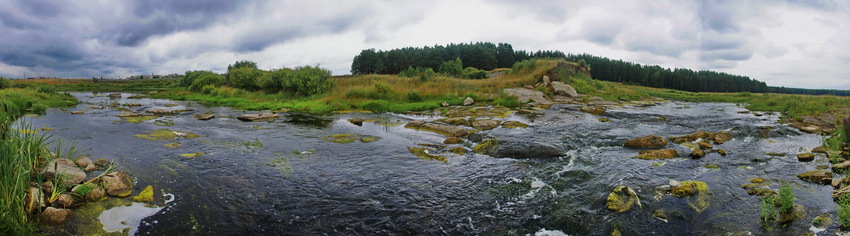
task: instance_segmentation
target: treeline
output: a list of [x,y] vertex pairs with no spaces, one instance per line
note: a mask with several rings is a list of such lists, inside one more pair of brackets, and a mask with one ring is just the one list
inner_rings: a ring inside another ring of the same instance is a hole
[[228,72],[222,75],[209,71],[187,71],[183,77],[178,81],[178,85],[182,87],[187,87],[190,91],[206,93],[210,93],[221,86],[227,86],[252,91],[263,91],[271,93],[275,93],[282,92],[294,95],[309,96],[321,93],[329,90],[332,86],[331,75],[331,71],[315,66],[303,66],[292,68],[284,68],[271,70],[267,71],[258,69],[255,62],[247,61],[240,61],[228,66]]
[[532,58],[565,58],[565,53],[558,51],[539,51],[531,53],[521,50],[514,50],[510,44],[504,43],[497,44],[486,42],[451,44],[444,46],[440,45],[420,47],[408,47],[384,51],[372,49],[366,49],[354,57],[351,68],[351,74],[398,74],[410,68],[429,68],[437,72],[443,63],[460,59],[463,68],[475,68],[487,71],[497,68],[510,68],[516,62]]
[[754,92],[759,93],[770,92],[769,88],[764,82],[752,79],[748,77],[704,70],[697,71],[680,68],[673,69],[665,68],[655,65],[645,65],[586,54],[568,54],[565,59],[573,61],[584,60],[593,67],[591,74],[594,79],[660,88],[667,88],[695,92]]
[[769,86],[769,92],[774,93],[793,94],[816,95],[825,95],[846,96],[850,96],[850,91],[846,90],[822,89],[809,89],[795,88],[777,87]]

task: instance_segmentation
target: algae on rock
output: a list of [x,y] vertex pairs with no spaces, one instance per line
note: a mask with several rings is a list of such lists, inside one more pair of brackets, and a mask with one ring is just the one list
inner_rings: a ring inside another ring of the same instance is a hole
[[640,201],[637,195],[631,188],[624,186],[620,185],[615,187],[606,200],[606,206],[608,210],[619,212],[623,212],[627,211],[631,209],[632,205],[637,204],[641,209],[642,207]]

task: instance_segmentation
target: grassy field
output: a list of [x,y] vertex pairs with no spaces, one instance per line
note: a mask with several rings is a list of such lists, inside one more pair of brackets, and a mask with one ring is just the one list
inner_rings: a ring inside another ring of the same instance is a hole
[[[42,87],[46,84],[60,91],[125,91],[129,92],[160,91],[152,97],[197,101],[209,105],[225,106],[248,110],[267,110],[290,109],[320,113],[342,110],[366,110],[376,112],[399,112],[429,110],[439,107],[443,101],[458,106],[468,96],[480,103],[511,107],[520,105],[517,100],[501,92],[503,88],[520,87],[537,83],[543,75],[548,73],[566,61],[552,60],[519,61],[510,72],[495,78],[473,80],[439,76],[426,79],[400,77],[395,75],[369,75],[333,77],[333,88],[328,92],[308,97],[298,97],[284,93],[269,93],[225,87],[218,87],[192,93],[176,85],[176,80],[136,80],[132,81],[102,80],[96,83],[89,79],[71,80],[50,79],[20,80],[12,81],[15,87]],[[621,84],[591,79],[580,74],[573,77],[552,79],[565,81],[576,89],[579,93],[601,97],[609,101],[636,100],[655,97],[671,100],[698,102],[723,102],[745,104],[748,109],[758,111],[780,112],[787,118],[795,118],[805,115],[816,115],[831,109],[850,106],[850,97],[776,94],[730,93],[698,93]]]
[[25,123],[18,123],[17,119],[22,115],[29,112],[43,112],[47,107],[68,106],[78,103],[73,97],[67,94],[53,92],[43,87],[28,89],[16,89],[12,88],[0,90],[0,235],[32,235],[35,229],[32,219],[34,214],[27,206],[27,192],[31,182],[41,183],[36,171],[51,158],[46,148],[48,137],[41,133],[31,132],[32,128]]

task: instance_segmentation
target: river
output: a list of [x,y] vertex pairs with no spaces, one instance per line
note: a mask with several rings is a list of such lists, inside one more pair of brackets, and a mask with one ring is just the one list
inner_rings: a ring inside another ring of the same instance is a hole
[[[517,120],[531,125],[527,128],[485,130],[492,137],[506,137],[552,144],[567,151],[565,156],[546,159],[525,159],[495,158],[470,152],[464,155],[446,154],[447,162],[417,158],[406,148],[442,144],[443,135],[404,128],[402,124],[414,120],[435,120],[438,115],[372,114],[359,113],[320,115],[286,112],[279,119],[247,123],[234,118],[249,112],[162,99],[130,99],[126,93],[119,99],[88,93],[72,93],[84,103],[64,111],[52,108],[43,115],[27,118],[35,128],[50,127],[49,133],[65,142],[76,141],[76,149],[94,158],[113,160],[135,177],[136,193],[149,184],[169,197],[156,196],[162,209],[142,221],[133,231],[137,234],[294,235],[317,234],[340,235],[506,235],[529,234],[610,235],[615,226],[628,235],[716,235],[726,233],[781,234],[798,235],[808,230],[814,217],[826,212],[836,218],[831,187],[800,181],[794,175],[817,169],[818,165],[830,164],[825,156],[818,155],[813,162],[798,162],[795,155],[820,145],[821,136],[803,133],[778,123],[778,113],[761,116],[738,113],[744,109],[737,104],[664,102],[651,106],[613,106],[600,116],[579,112],[577,105],[559,104],[533,115],[512,114],[499,120]],[[647,135],[678,136],[699,131],[728,131],[735,138],[719,146],[730,155],[724,157],[714,152],[700,159],[687,158],[687,147],[670,142],[684,157],[661,161],[633,159],[639,150],[622,147],[625,140]],[[756,176],[771,181],[770,189],[777,190],[781,181],[789,181],[808,216],[786,227],[765,227],[759,219],[761,201],[740,187]],[[687,199],[657,193],[656,189],[672,181],[698,180],[706,182],[711,191],[709,209],[699,213],[689,206]],[[119,118],[116,108],[91,109],[111,104],[139,103],[130,110],[171,109],[194,109],[178,115],[167,115],[135,123]],[[605,208],[606,197],[617,184],[635,189],[642,205],[620,214]],[[162,141],[150,140],[133,136],[161,129],[196,134],[201,137]],[[321,138],[336,134],[357,134],[380,139],[342,143],[329,142]],[[60,229],[69,233],[82,232],[78,217]],[[217,118],[200,122],[191,115],[213,113]],[[366,118],[362,126],[353,125],[348,118]],[[665,212],[667,219],[652,217],[657,210]],[[193,158],[180,155],[199,152],[204,154]],[[831,226],[822,234],[833,234],[837,227]],[[771,127],[765,138],[758,130]],[[471,149],[474,143],[469,142],[457,145]],[[85,114],[73,115],[69,111],[86,110]],[[164,147],[170,143],[179,143],[179,148]],[[765,153],[787,153],[783,156],[770,156]],[[45,232],[56,232],[56,228],[44,227]],[[611,122],[599,122],[604,116]]]

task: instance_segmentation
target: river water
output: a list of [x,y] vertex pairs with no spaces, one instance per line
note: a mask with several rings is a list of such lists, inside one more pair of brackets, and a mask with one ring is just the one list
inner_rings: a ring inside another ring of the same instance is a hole
[[[76,141],[77,150],[94,158],[113,160],[135,177],[136,192],[151,184],[163,209],[146,218],[133,230],[136,234],[171,235],[193,234],[236,235],[376,235],[508,235],[529,234],[610,235],[615,226],[628,235],[712,235],[738,233],[799,235],[808,231],[814,217],[826,212],[836,219],[831,187],[800,181],[794,176],[828,163],[827,157],[818,155],[814,162],[798,162],[795,155],[820,145],[820,136],[802,133],[777,122],[778,114],[755,115],[737,113],[745,109],[735,104],[666,102],[651,106],[613,106],[600,116],[579,112],[576,105],[558,104],[535,115],[512,114],[499,120],[516,120],[531,125],[527,128],[485,130],[489,136],[543,142],[567,150],[563,157],[544,159],[494,158],[470,152],[464,155],[442,154],[448,161],[419,159],[406,148],[442,144],[443,135],[404,128],[402,124],[414,120],[435,120],[439,115],[365,114],[361,113],[322,115],[283,112],[280,119],[256,122],[241,122],[234,117],[248,112],[162,99],[130,99],[126,93],[119,99],[87,93],[73,93],[84,103],[64,111],[53,109],[41,116],[27,118],[35,128],[49,127],[54,138]],[[728,157],[713,152],[700,159],[687,159],[688,147],[672,143],[668,146],[678,150],[683,157],[660,161],[632,159],[639,150],[622,147],[624,140],[648,135],[677,136],[699,131],[730,131],[734,139],[716,147],[728,151]],[[740,186],[756,176],[771,181],[770,189],[777,190],[781,181],[790,181],[798,202],[807,210],[807,217],[784,227],[759,223],[760,197],[748,195]],[[711,191],[709,209],[699,213],[689,206],[687,199],[657,193],[656,189],[672,181],[698,180],[706,182]],[[139,103],[130,110],[171,109],[195,109],[178,115],[168,115],[135,123],[119,118],[116,108],[91,109],[113,103]],[[606,197],[617,184],[635,189],[642,205],[620,214],[605,209]],[[194,133],[201,137],[161,141],[145,139],[133,136],[160,129]],[[380,137],[372,142],[335,143],[321,139],[333,134],[356,134]],[[218,117],[208,121],[195,120],[191,114],[213,113]],[[61,230],[70,233],[83,232],[73,220]],[[361,127],[348,122],[347,118],[366,118]],[[667,220],[651,216],[657,210],[664,211]],[[199,152],[204,154],[193,158],[180,155]],[[469,142],[453,146],[472,148],[474,143]],[[835,233],[834,225],[820,235]],[[71,115],[74,110],[87,110],[85,114]],[[758,130],[772,127],[765,137]],[[170,143],[180,143],[179,148],[164,147]],[[769,152],[788,154],[770,157]],[[600,122],[597,118],[608,118],[612,122]]]

